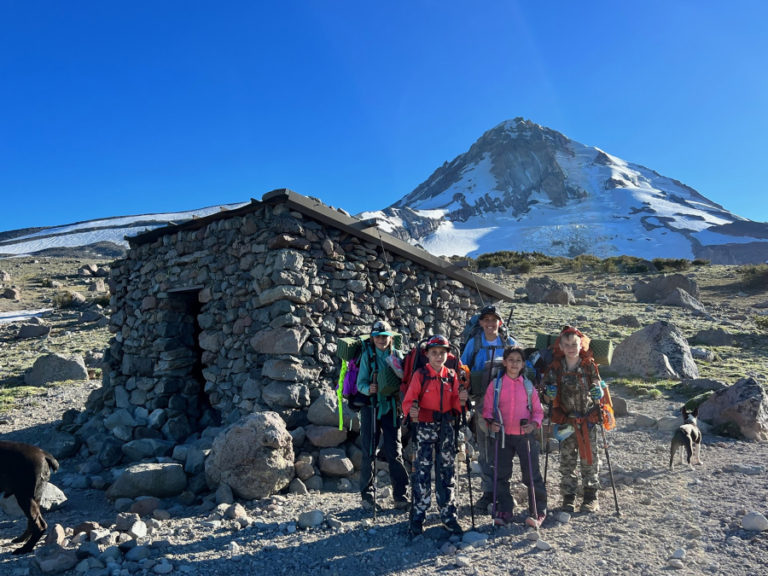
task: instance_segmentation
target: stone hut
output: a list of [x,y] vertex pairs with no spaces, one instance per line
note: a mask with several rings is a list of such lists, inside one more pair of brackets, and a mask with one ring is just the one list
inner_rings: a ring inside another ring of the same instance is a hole
[[[375,318],[387,318],[408,346],[433,333],[442,333],[457,342],[467,319],[483,302],[514,299],[513,293],[381,231],[373,222],[356,219],[317,200],[286,190],[275,190],[238,208],[162,228],[129,238],[130,248],[125,258],[113,265],[110,279],[112,313],[109,328],[114,335],[105,354],[102,386],[90,399],[86,413],[91,420],[80,430],[92,453],[103,452],[105,440],[118,445],[145,438],[175,446],[189,441],[205,429],[230,424],[253,412],[268,410],[279,413],[290,431],[306,425],[309,404],[335,385],[340,366],[335,354],[337,338],[367,333]],[[130,460],[124,448],[113,464]]]

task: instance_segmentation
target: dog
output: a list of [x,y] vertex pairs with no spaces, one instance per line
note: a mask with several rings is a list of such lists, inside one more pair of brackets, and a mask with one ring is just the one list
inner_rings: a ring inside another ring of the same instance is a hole
[[679,451],[680,457],[680,463],[683,464],[683,456],[679,448],[684,447],[687,454],[687,460],[690,470],[694,469],[693,464],[702,464],[700,453],[702,438],[702,434],[698,426],[697,415],[698,417],[698,408],[695,408],[692,412],[688,412],[684,406],[681,411],[684,423],[674,433],[671,444],[669,467],[672,471],[675,453]]
[[14,550],[12,554],[23,554],[31,552],[46,530],[48,526],[41,513],[40,501],[44,487],[52,472],[58,471],[59,463],[50,453],[36,446],[18,442],[0,441],[0,496],[9,497],[15,495],[19,506],[27,518],[27,528],[23,534],[11,541],[24,544],[20,547]]

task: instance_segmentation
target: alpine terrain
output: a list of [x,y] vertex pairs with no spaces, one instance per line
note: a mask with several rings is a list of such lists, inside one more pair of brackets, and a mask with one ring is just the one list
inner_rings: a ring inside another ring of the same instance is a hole
[[436,170],[428,179],[403,198],[382,211],[361,213],[362,218],[376,217],[384,229],[412,243],[418,243],[435,255],[476,255],[500,250],[537,251],[553,256],[576,256],[584,253],[604,257],[624,254],[644,258],[699,258],[722,264],[759,263],[768,259],[768,225],[737,216],[678,181],[570,139],[560,133],[521,118],[503,122],[483,135],[467,151]]

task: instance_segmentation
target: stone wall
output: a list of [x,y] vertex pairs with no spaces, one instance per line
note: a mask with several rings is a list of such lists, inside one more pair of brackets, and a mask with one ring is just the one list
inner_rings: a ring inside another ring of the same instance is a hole
[[205,428],[233,423],[249,413],[269,409],[281,414],[290,431],[307,425],[307,409],[311,403],[336,384],[340,361],[335,357],[337,338],[368,332],[375,318],[386,317],[409,345],[432,333],[443,333],[456,343],[469,315],[479,306],[479,295],[473,288],[407,260],[384,252],[381,245],[370,243],[292,211],[282,204],[259,204],[249,213],[214,220],[196,230],[181,230],[132,247],[126,258],[113,266],[110,281],[112,293],[110,330],[115,334],[106,355],[102,388],[89,400],[88,413],[95,415],[88,426],[92,453],[104,450],[91,432],[103,423],[112,436],[122,442],[150,438],[178,444]]

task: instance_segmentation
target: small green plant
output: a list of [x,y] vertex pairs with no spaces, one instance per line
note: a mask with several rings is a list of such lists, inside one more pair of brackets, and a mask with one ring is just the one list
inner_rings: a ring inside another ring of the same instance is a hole
[[768,332],[768,316],[754,316],[753,319],[757,327],[762,330]]

